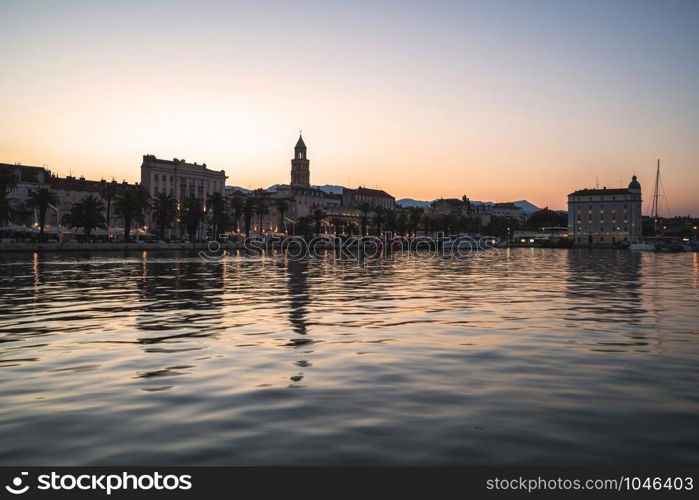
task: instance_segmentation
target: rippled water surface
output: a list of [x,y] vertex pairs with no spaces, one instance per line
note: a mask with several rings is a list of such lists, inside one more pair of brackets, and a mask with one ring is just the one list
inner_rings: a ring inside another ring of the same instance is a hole
[[699,464],[699,255],[576,250],[512,249],[469,260],[404,257],[355,262],[332,258],[292,263],[276,257],[230,257],[222,262],[205,262],[196,256],[172,253],[5,255],[0,260],[0,464],[284,464]]

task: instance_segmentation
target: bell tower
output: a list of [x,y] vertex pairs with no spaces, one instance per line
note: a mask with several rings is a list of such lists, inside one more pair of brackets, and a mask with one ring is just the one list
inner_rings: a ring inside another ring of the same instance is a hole
[[310,187],[310,178],[309,161],[307,158],[307,149],[300,133],[300,135],[294,149],[294,157],[291,161],[291,186]]

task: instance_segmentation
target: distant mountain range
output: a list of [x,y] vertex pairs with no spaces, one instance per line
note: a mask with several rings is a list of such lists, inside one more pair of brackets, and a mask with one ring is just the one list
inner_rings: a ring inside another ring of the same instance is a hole
[[239,191],[245,194],[249,194],[251,191],[251,190],[237,186],[225,186],[226,191]]
[[[431,206],[432,201],[417,200],[410,198],[404,198],[396,201],[397,204],[402,207],[417,207],[426,208]],[[526,200],[519,200],[511,203],[521,208],[523,212],[529,215],[541,209]],[[314,188],[319,189],[329,194],[334,194],[341,195],[343,191],[344,187],[339,185],[331,185],[327,184],[320,186],[311,186]],[[251,192],[251,190],[237,186],[225,186],[229,190],[238,190],[246,194]],[[275,192],[280,185],[276,184],[267,188],[266,191],[271,192]],[[494,204],[494,202],[471,201],[472,204],[480,205],[481,204]],[[565,213],[564,211],[559,211]]]
[[[411,198],[397,199],[397,204],[402,207],[419,207],[426,208],[431,206],[432,201],[427,201],[415,200]],[[540,210],[540,208],[526,200],[520,200],[512,202],[513,204],[521,208],[524,213],[530,214]],[[471,200],[471,204],[478,205],[487,204],[491,205],[495,203],[491,201],[482,202],[484,201],[477,201]]]
[[[311,188],[319,189],[323,191],[328,194],[342,194],[343,190],[343,186],[335,185],[326,185],[328,184],[322,186],[312,185]],[[265,191],[272,192],[276,192],[280,185],[281,184],[275,184],[268,187]],[[247,193],[252,191],[235,186],[228,186],[226,187],[237,189]]]
[[410,198],[402,198],[404,199],[395,200],[397,204],[402,207],[416,207],[425,208],[430,207],[432,202],[428,201],[423,201],[417,200]]

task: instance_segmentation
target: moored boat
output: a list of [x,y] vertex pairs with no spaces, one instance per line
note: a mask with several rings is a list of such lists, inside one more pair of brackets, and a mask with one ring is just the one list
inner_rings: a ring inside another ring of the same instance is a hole
[[652,244],[644,242],[640,243],[634,243],[629,246],[629,249],[635,251],[656,251],[656,246]]

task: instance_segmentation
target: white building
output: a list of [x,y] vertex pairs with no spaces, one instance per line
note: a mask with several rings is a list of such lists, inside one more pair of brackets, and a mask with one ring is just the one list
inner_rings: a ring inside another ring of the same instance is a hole
[[152,198],[159,192],[169,192],[173,194],[178,203],[191,196],[197,197],[204,205],[210,195],[216,192],[224,193],[226,176],[223,170],[217,171],[208,169],[205,164],[187,163],[184,159],[180,160],[176,158],[169,160],[159,159],[152,155],[144,155],[141,167],[141,184]]
[[576,191],[568,195],[568,232],[575,245],[610,245],[622,242],[636,243],[640,240],[642,231],[641,214],[642,201],[641,194],[641,186],[634,175],[627,189],[584,189]]

